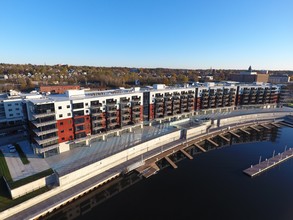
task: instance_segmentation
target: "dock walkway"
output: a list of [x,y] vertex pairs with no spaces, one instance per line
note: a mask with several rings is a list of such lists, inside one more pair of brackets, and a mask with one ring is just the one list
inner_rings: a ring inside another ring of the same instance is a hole
[[274,156],[271,158],[261,162],[253,166],[253,165],[249,168],[244,170],[243,172],[251,177],[252,177],[261,173],[279,164],[292,157],[293,157],[293,149],[290,148],[290,149],[282,153],[277,154],[279,155]]

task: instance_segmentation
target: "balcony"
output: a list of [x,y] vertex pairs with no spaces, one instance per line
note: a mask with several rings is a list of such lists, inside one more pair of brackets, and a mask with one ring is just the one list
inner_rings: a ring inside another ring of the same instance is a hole
[[101,117],[100,117],[96,119],[92,119],[92,123],[103,122],[107,121],[106,120],[105,118]]
[[163,98],[156,98],[155,101],[156,104],[161,103],[163,103]]
[[140,118],[140,113],[133,113],[132,117],[135,118]]
[[102,107],[102,104],[100,103],[92,103],[91,106],[92,109]]
[[122,118],[122,120],[123,122],[128,121],[130,121],[130,117],[126,117],[128,118]]
[[48,112],[46,113],[42,113],[38,114],[36,113],[32,114],[33,118],[37,119],[40,118],[51,116],[55,116],[55,112]]
[[44,130],[46,131],[41,131],[38,129],[33,129],[34,133],[38,136],[39,136],[51,133],[56,132],[59,130],[56,128],[52,128],[54,129]]
[[94,116],[99,116],[103,114],[103,112],[101,111],[99,112],[92,112],[91,115]]
[[141,98],[139,97],[132,97],[132,101],[137,102],[141,100]]
[[56,140],[58,140],[60,138],[57,136],[54,137],[43,139],[38,138],[40,137],[34,137],[34,140],[40,145],[50,142]]
[[168,99],[169,100],[165,100],[166,105],[167,104],[171,104],[172,102],[172,100]]
[[94,130],[99,130],[104,128],[106,127],[102,125],[98,125],[98,126],[91,128]]
[[157,94],[156,93],[155,98],[163,98],[163,94]]
[[112,106],[116,105],[116,101],[110,101],[105,104],[108,106]]
[[107,109],[107,113],[112,113],[117,112],[117,111],[116,107],[115,109],[110,108],[112,109]]
[[120,103],[124,104],[129,102],[131,100],[129,99],[122,99],[121,98]]
[[50,120],[52,121],[40,122],[32,121],[32,124],[38,128],[41,127],[49,125],[56,124],[56,120]]

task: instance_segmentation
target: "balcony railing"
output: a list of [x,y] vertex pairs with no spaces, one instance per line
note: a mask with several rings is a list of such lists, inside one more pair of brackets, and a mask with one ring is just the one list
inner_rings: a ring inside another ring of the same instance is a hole
[[40,139],[39,137],[34,137],[34,140],[40,145],[50,142],[56,140],[58,140],[60,138],[57,136],[48,138],[44,139]]
[[31,115],[36,119],[44,117],[53,116],[55,116],[55,112],[50,112],[48,113],[37,114],[35,113]]
[[39,136],[51,133],[56,132],[59,130],[56,128],[54,128],[52,129],[47,130],[43,131],[38,130],[40,129],[35,129],[33,130],[36,135]]
[[32,121],[32,124],[36,126],[37,128],[49,125],[56,124],[56,120],[53,120],[45,122],[40,122]]

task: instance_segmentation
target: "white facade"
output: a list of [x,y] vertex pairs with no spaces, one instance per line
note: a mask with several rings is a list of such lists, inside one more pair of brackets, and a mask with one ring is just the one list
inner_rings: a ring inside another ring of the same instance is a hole
[[58,120],[67,119],[72,117],[72,109],[71,105],[70,100],[66,100],[68,101],[56,101],[54,104],[55,110],[55,114],[56,120]]
[[22,103],[22,99],[14,99],[10,100],[8,99],[3,101],[5,111],[5,115],[7,119],[22,118],[23,118],[24,114],[23,115]]

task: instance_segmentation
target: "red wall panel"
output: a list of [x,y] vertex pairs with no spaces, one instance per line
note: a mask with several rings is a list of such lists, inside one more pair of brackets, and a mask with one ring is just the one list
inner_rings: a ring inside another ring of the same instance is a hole
[[74,135],[73,122],[72,118],[67,119],[57,120],[58,137],[59,137],[58,141],[59,143],[67,141],[72,140],[74,139]]

